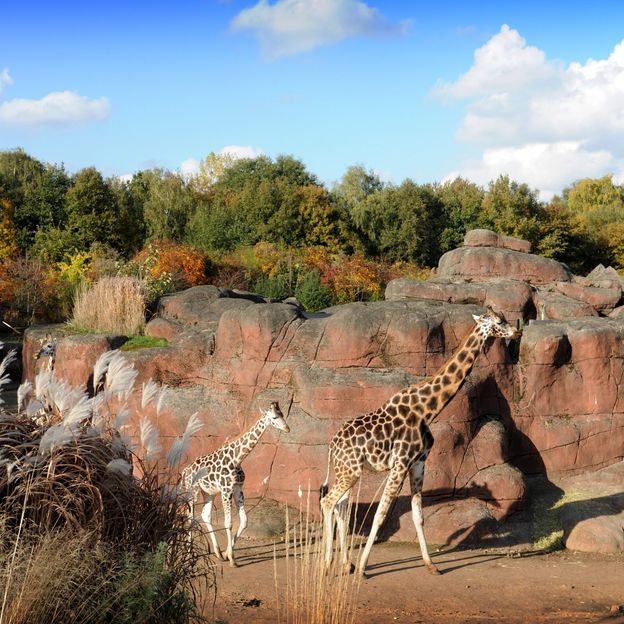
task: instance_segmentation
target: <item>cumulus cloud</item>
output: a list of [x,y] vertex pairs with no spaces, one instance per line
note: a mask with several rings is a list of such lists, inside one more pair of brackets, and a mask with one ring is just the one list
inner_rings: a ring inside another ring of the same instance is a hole
[[110,114],[110,105],[107,98],[91,99],[71,91],[51,92],[39,100],[31,99],[14,99],[0,103],[0,123],[12,126],[23,126],[27,127],[50,126],[64,127],[105,120]]
[[404,34],[410,24],[406,21],[396,24],[389,23],[378,10],[359,0],[279,0],[271,5],[268,0],[260,0],[256,5],[240,12],[232,21],[231,26],[232,31],[250,30],[255,33],[267,58],[273,59],[305,52],[324,45],[331,44],[354,36],[382,36]]
[[466,162],[461,170],[453,172],[446,177],[447,181],[461,175],[479,184],[484,185],[502,174],[506,174],[515,180],[528,183],[533,187],[539,189],[541,198],[547,200],[559,192],[572,181],[580,177],[599,177],[612,166],[621,166],[608,150],[588,150],[583,143],[575,141],[562,141],[551,143],[531,143],[517,147],[500,147],[485,149],[480,159]]
[[0,73],[0,95],[5,88],[13,83],[13,80],[10,75],[8,68],[4,68]]
[[219,154],[228,155],[234,159],[255,158],[264,154],[265,153],[263,149],[250,146],[229,145],[220,150]]
[[188,178],[192,177],[198,174],[200,170],[200,161],[194,158],[188,158],[181,163],[179,169],[183,177]]
[[538,188],[557,190],[579,178],[614,173],[621,176],[624,150],[624,41],[618,43],[606,59],[564,64],[547,58],[543,51],[529,45],[516,30],[504,24],[500,31],[475,52],[472,67],[452,83],[439,82],[432,91],[434,96],[444,100],[467,100],[468,108],[456,135],[459,141],[480,146],[484,149],[481,161],[466,163],[459,173],[483,182],[486,175],[491,179],[502,173],[507,173]]

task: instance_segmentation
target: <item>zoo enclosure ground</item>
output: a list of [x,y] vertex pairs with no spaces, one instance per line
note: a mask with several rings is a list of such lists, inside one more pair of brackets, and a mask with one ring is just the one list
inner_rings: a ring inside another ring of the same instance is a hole
[[[624,555],[596,555],[562,551],[546,554],[531,552],[519,553],[511,549],[445,550],[432,554],[443,575],[435,577],[426,572],[416,544],[388,542],[377,544],[371,554],[369,579],[362,582],[355,621],[359,624],[410,623],[434,624],[483,623],[566,623],[587,622],[609,624],[624,624]],[[239,569],[219,564],[217,597],[214,609],[206,613],[209,622],[274,624],[279,622],[274,573],[274,544],[267,540],[241,540],[237,549]],[[283,543],[278,542],[275,548],[277,555],[278,586],[282,586],[285,570]]]

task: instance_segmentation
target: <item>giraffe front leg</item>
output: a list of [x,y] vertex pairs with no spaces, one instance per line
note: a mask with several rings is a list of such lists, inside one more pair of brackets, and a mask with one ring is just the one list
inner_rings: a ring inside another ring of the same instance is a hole
[[234,559],[233,553],[234,541],[232,533],[232,492],[226,493],[222,492],[222,502],[224,514],[224,521],[227,537],[227,548],[225,554],[225,558],[229,560],[231,566],[236,567],[237,565]]
[[215,531],[211,522],[211,519],[215,495],[206,495],[204,500],[205,504],[201,514],[203,522],[205,523],[213,549],[215,556],[219,559],[224,559],[218,544]]
[[419,542],[422,558],[429,572],[433,574],[440,574],[440,572],[431,560],[425,538],[423,526],[422,499],[422,494],[421,494],[424,475],[425,456],[416,462],[410,471],[410,484],[412,496],[411,502],[412,506],[412,516]]
[[378,532],[384,521],[391,503],[397,496],[402,486],[406,473],[406,469],[402,467],[398,467],[392,469],[389,475],[373,520],[371,530],[359,562],[357,571],[362,577],[366,578],[365,569],[366,571],[367,562]]

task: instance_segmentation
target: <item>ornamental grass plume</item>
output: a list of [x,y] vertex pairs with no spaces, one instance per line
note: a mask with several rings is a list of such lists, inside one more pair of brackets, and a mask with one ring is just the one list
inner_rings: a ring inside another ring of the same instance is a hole
[[[201,615],[215,585],[214,569],[203,541],[188,523],[188,502],[171,484],[180,475],[152,460],[147,449],[132,443],[125,429],[131,410],[126,401],[134,389],[136,373],[118,352],[103,355],[95,365],[96,394],[93,398],[47,372],[38,374],[33,388],[25,383],[18,393],[21,398],[18,413],[0,412],[0,622],[10,624],[45,623],[182,624],[202,621]],[[195,418],[181,437],[185,443],[199,425]],[[162,445],[153,426],[149,444]],[[185,445],[177,446],[174,454],[184,453]],[[0,364],[0,371],[7,370],[6,358]]]

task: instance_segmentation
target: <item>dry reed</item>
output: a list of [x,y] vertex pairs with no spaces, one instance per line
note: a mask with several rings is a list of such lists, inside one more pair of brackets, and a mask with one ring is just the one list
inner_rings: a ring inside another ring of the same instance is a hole
[[[351,574],[350,567],[343,565],[340,552],[335,553],[330,567],[326,569],[324,558],[324,540],[322,524],[317,521],[310,512],[310,494],[308,490],[305,507],[300,507],[298,521],[294,524],[286,507],[285,558],[285,576],[283,588],[278,582],[276,554],[274,564],[275,583],[278,607],[278,624],[351,624],[356,623],[357,603],[361,580],[361,576]],[[355,531],[347,538],[347,556],[349,560],[356,549]],[[347,513],[351,516],[351,506]]]
[[101,333],[111,333],[125,335],[136,335],[142,333],[145,325],[146,296],[143,281],[133,277],[104,277],[92,285],[83,286],[76,294],[70,325],[78,329]]

